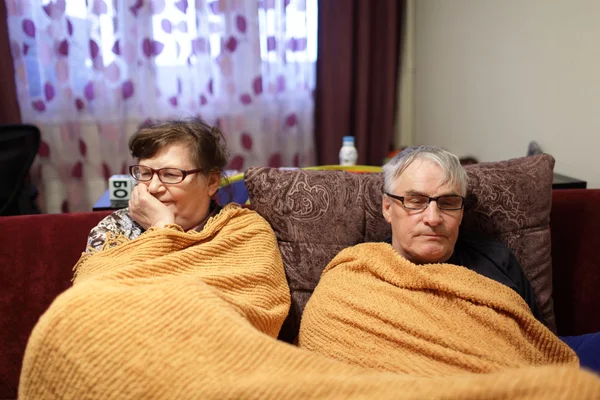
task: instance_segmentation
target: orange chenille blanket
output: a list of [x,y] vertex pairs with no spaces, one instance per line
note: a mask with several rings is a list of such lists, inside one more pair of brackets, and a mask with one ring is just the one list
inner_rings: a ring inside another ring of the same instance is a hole
[[77,267],[77,277],[74,286],[59,296],[39,321],[28,342],[18,394],[21,399],[211,399],[420,398],[434,399],[451,398],[533,398],[548,399],[564,397],[583,399],[600,399],[600,379],[572,367],[536,367],[489,374],[467,374],[455,377],[424,378],[370,370],[346,364],[274,339],[289,307],[289,294],[274,235],[265,221],[250,210],[229,206],[209,221],[201,233],[183,233],[175,227],[152,229],[133,241],[123,241],[115,247],[82,259]]
[[416,265],[401,257],[391,245],[383,243],[366,243],[344,250],[328,265],[303,314],[299,338],[299,346],[349,363],[375,369],[420,376],[448,376],[467,372],[486,373],[536,365],[560,364],[578,368],[578,359],[573,351],[534,317],[525,301],[512,289],[463,267],[447,264]]

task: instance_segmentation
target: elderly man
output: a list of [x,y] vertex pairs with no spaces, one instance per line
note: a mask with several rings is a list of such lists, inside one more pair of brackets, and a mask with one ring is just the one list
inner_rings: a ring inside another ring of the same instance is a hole
[[352,364],[374,369],[421,376],[445,376],[471,372],[486,373],[521,367],[558,364],[578,367],[578,359],[575,353],[541,323],[531,288],[516,259],[504,245],[489,238],[459,235],[467,186],[467,175],[456,156],[440,148],[423,146],[407,149],[395,156],[384,168],[383,217],[392,225],[391,243],[365,243],[344,250],[328,265],[303,314],[298,342],[299,346]]
[[538,320],[543,321],[537,307],[531,286],[514,255],[500,242],[491,238],[466,234],[459,235],[459,226],[462,220],[464,200],[467,190],[467,174],[456,156],[442,149],[430,146],[408,148],[389,162],[384,168],[384,194],[382,205],[384,218],[392,227],[391,245],[403,257],[416,264],[438,263],[443,262],[456,265],[460,265],[507,286],[516,291],[528,305]]

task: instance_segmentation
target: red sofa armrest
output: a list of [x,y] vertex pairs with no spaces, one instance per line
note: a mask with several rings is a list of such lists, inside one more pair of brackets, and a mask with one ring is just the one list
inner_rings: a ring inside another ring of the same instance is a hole
[[551,230],[553,277],[553,296],[558,335],[576,335],[600,331],[600,248],[600,189],[568,189],[566,190],[554,190],[550,220]]
[[16,398],[22,359],[29,336],[38,319],[49,306],[55,297],[70,286],[73,273],[72,268],[85,248],[88,233],[108,212],[82,213],[0,217],[0,327],[0,348],[2,355],[0,362],[0,398]]

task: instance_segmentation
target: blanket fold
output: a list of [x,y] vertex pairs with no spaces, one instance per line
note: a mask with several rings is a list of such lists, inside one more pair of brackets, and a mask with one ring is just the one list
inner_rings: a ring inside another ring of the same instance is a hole
[[289,292],[275,238],[266,221],[253,212],[228,205],[199,233],[184,233],[175,228],[151,230],[134,240],[83,258],[78,264],[75,285],[59,296],[40,319],[28,341],[19,388],[19,399],[243,399],[376,398],[380,399],[415,398],[439,399],[562,398],[567,393],[576,399],[600,399],[599,378],[573,368],[556,367],[526,368],[493,374],[427,378],[375,371],[344,363],[277,341],[275,337],[289,307]]
[[534,365],[564,364],[578,367],[578,360],[574,352],[550,331],[535,319],[524,300],[512,289],[463,267],[447,264],[415,265],[399,255],[390,244],[368,242],[343,251],[325,268],[319,284],[304,311],[299,338],[299,346],[350,363],[373,369],[423,376],[445,376],[468,372],[487,373]]

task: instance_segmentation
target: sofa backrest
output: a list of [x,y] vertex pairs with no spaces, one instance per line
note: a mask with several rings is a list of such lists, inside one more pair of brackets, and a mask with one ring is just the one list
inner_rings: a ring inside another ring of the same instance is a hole
[[600,257],[598,248],[600,244],[600,189],[568,189],[554,191],[551,215],[553,282],[553,294],[557,327],[559,335],[578,335],[588,333],[600,332]]
[[[245,181],[252,207],[268,221],[274,229],[282,255],[292,296],[292,308],[280,335],[282,340],[293,341],[297,333],[303,309],[319,279],[322,271],[332,258],[343,248],[367,241],[383,241],[391,232],[381,213],[382,174],[354,174],[340,171],[286,170],[263,167],[246,170]],[[556,329],[552,301],[552,274],[550,252],[549,216],[551,205],[553,158],[545,154],[499,162],[474,164],[466,167],[469,178],[469,187],[461,229],[479,232],[499,238],[513,251],[533,287],[541,313],[550,328]]]
[[85,248],[88,232],[109,212],[91,212],[85,213],[0,217],[0,281],[2,285],[0,292],[0,344],[3,359],[12,362],[0,362],[0,398],[16,398],[16,387],[14,383],[18,381],[23,356],[29,335],[40,317],[59,293],[70,287],[73,274],[72,268]]

